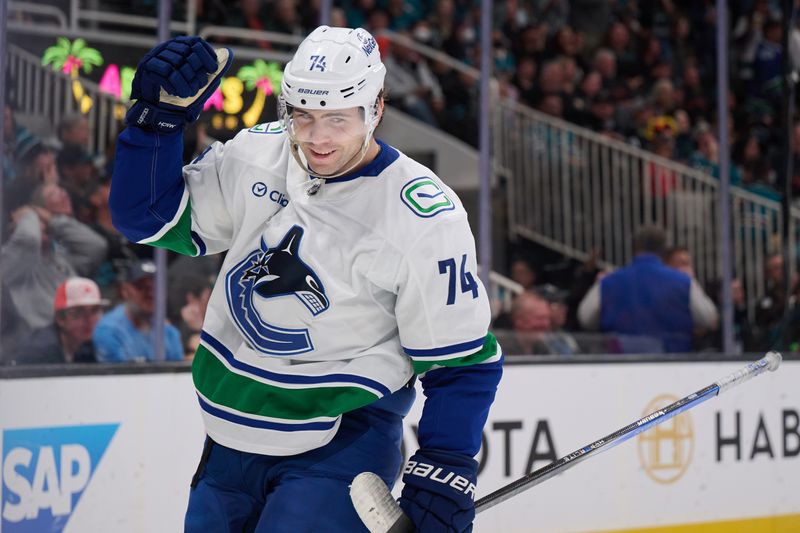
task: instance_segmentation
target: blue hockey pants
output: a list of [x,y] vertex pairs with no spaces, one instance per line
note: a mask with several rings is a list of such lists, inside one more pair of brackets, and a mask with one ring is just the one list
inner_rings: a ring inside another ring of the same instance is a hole
[[293,456],[269,456],[233,450],[207,439],[200,465],[193,481],[185,522],[185,533],[247,533],[366,532],[350,501],[349,486],[355,476],[364,471],[376,472],[391,488],[398,476],[402,462],[402,420],[414,399],[414,386],[408,386],[372,405],[344,414],[337,434],[332,441],[323,447]]

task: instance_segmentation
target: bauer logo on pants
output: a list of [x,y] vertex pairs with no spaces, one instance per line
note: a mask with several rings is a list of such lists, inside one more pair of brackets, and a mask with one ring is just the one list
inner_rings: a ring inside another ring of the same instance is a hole
[[120,424],[3,430],[2,471],[2,533],[59,532],[63,531],[79,502],[110,442]]

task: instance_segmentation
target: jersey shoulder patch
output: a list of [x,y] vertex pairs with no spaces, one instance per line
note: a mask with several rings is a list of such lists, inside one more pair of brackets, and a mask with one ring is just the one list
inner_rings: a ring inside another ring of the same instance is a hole
[[417,216],[423,218],[431,218],[443,212],[450,211],[455,209],[455,203],[446,193],[435,179],[427,176],[421,176],[413,179],[404,184],[401,190],[401,199],[406,206]]
[[266,123],[258,124],[250,128],[248,131],[252,133],[267,134],[278,134],[283,133],[285,129],[283,125],[280,121],[275,121]]

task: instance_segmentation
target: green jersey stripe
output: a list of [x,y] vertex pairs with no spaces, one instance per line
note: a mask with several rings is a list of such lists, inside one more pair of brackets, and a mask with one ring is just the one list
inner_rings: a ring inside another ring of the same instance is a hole
[[336,417],[343,413],[365,406],[377,400],[379,396],[361,388],[353,386],[307,386],[302,388],[271,385],[231,371],[212,351],[201,344],[196,353],[192,367],[194,384],[199,393],[212,402],[243,413],[285,420],[309,420],[321,417]]
[[497,355],[499,348],[496,338],[491,332],[488,332],[481,349],[477,351],[464,356],[441,360],[432,360],[423,358],[417,359],[412,358],[413,367],[415,374],[421,374],[428,371],[433,367],[453,367],[468,366],[484,362]]
[[197,247],[191,237],[191,201],[189,198],[176,224],[157,240],[146,243],[150,245],[174,251],[183,255],[194,256],[198,255]]

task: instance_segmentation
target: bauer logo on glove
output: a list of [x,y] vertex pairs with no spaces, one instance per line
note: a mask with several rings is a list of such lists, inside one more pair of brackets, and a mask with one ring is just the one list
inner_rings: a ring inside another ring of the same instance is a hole
[[220,84],[221,78],[230,67],[233,57],[232,53],[227,47],[215,50],[201,37],[178,37],[159,44],[147,53],[138,65],[132,84],[131,97],[133,104],[126,115],[128,125],[165,133],[180,132],[185,124],[194,122],[198,117],[206,101]]
[[456,490],[470,496],[474,501],[476,485],[466,478],[453,472],[426,463],[409,460],[404,469],[403,473],[406,475],[412,475],[424,478],[428,478],[433,481],[447,485]]
[[478,463],[472,457],[443,450],[419,449],[409,460],[404,469],[403,481],[404,485],[399,502],[399,506],[414,525],[417,531],[425,533],[469,533],[475,515],[474,502]]

